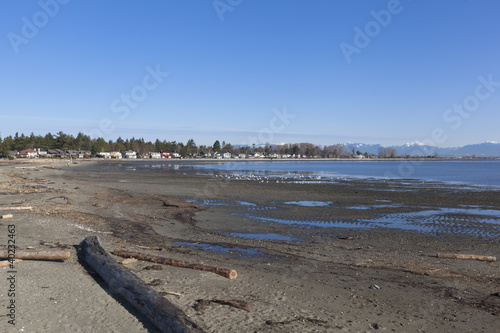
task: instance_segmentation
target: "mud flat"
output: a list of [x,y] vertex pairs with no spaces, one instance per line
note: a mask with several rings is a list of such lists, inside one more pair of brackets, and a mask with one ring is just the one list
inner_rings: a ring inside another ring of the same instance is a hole
[[[6,249],[9,225],[15,225],[16,244],[20,250],[67,250],[73,254],[66,262],[24,261],[17,263],[16,322],[15,328],[3,318],[0,327],[14,331],[103,332],[115,331],[155,332],[155,328],[109,289],[76,255],[76,246],[88,235],[98,235],[107,251],[121,248],[143,253],[235,269],[239,276],[232,281],[213,273],[160,265],[140,261],[126,266],[179,307],[207,332],[367,332],[371,331],[418,332],[497,332],[500,312],[500,280],[498,262],[436,258],[436,253],[460,253],[500,257],[500,192],[495,189],[478,189],[401,181],[343,180],[333,183],[284,183],[222,178],[179,167],[167,172],[154,170],[103,168],[91,163],[68,164],[55,162],[24,163],[0,162],[0,214],[13,214],[12,219],[0,220],[0,250]],[[8,304],[7,268],[0,268],[0,302]],[[236,308],[215,299],[245,301],[251,308]],[[6,208],[28,206],[33,210],[10,210]]]

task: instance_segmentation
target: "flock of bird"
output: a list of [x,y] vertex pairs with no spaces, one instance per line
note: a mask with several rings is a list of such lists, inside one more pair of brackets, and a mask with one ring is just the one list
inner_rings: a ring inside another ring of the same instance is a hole
[[264,176],[252,174],[245,175],[243,174],[216,174],[214,178],[221,178],[224,180],[246,180],[253,181],[261,183],[299,183],[303,184],[307,183],[330,182],[343,179],[342,177],[322,177],[319,175],[301,175],[293,174],[289,173],[288,175],[284,176],[270,175],[272,176]]

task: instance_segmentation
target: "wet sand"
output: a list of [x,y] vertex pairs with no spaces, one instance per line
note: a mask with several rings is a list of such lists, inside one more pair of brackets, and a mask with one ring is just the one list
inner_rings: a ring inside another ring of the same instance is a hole
[[[0,327],[28,332],[50,331],[55,332],[156,332],[149,322],[108,289],[106,285],[77,259],[76,246],[88,235],[98,235],[107,251],[119,248],[234,269],[238,271],[238,279],[230,280],[212,273],[139,262],[126,266],[158,291],[179,293],[184,296],[164,295],[208,332],[369,332],[373,331],[416,332],[498,332],[500,309],[498,262],[444,259],[435,258],[438,252],[500,256],[498,218],[487,214],[498,208],[500,192],[489,190],[477,191],[459,187],[442,187],[431,184],[417,185],[401,181],[342,181],[332,184],[271,183],[210,177],[181,169],[162,174],[153,170],[104,171],[94,172],[88,163],[65,166],[65,162],[40,161],[36,163],[0,162],[0,214],[13,213],[13,219],[0,220],[2,248],[7,244],[7,224],[16,224],[16,245],[21,249],[34,246],[36,250],[66,249],[73,254],[68,262],[25,261],[17,263],[16,328],[3,319]],[[249,301],[250,312],[218,303],[199,302],[218,298]],[[0,302],[7,303],[7,283],[0,283]],[[33,210],[7,211],[1,208],[32,205]],[[380,226],[400,225],[409,231]],[[0,274],[6,276],[7,268],[0,268]]]

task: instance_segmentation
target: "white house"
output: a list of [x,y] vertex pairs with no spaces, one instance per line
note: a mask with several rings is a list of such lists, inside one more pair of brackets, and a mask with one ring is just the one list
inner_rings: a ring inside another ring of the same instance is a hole
[[137,157],[137,153],[135,151],[129,150],[127,151],[126,151],[122,153],[124,159],[125,158],[132,159],[136,159]]
[[222,158],[227,159],[227,158],[231,158],[232,157],[231,153],[227,152],[226,152],[222,154]]
[[48,157],[48,153],[47,150],[43,150],[40,148],[35,148],[35,150],[38,154],[39,157]]
[[120,152],[116,151],[112,152],[111,151],[110,156],[111,158],[115,158],[120,159],[122,158],[122,154]]
[[97,155],[104,158],[111,158],[111,153],[109,152],[100,152],[95,155]]
[[20,151],[18,154],[19,157],[31,158],[35,158],[38,157],[38,153],[35,150],[31,149],[27,149]]
[[150,158],[155,159],[160,159],[161,157],[161,153],[157,152],[150,152]]

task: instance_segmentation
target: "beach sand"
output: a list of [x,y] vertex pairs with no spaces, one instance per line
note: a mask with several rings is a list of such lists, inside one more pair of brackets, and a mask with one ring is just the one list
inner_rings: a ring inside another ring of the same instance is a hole
[[[157,332],[152,324],[106,286],[104,282],[77,258],[77,246],[86,236],[97,235],[108,252],[118,248],[233,269],[239,273],[234,281],[209,272],[166,266],[140,261],[125,266],[157,291],[181,293],[164,295],[207,332],[498,332],[500,309],[498,262],[436,258],[438,252],[500,256],[498,231],[479,216],[475,220],[461,210],[464,206],[491,209],[499,206],[500,192],[493,190],[480,191],[457,187],[413,186],[401,181],[342,181],[332,184],[259,183],[254,181],[217,179],[183,170],[174,170],[168,174],[134,170],[119,172],[112,168],[97,173],[91,169],[92,162],[66,165],[67,161],[0,162],[0,215],[12,214],[13,218],[0,221],[0,246],[5,250],[8,240],[8,225],[14,225],[17,250],[65,250],[71,252],[71,259],[63,262],[26,260],[16,263],[15,326],[8,323],[9,316],[0,321],[1,330],[32,332]],[[370,220],[389,213],[406,221],[408,225],[425,224],[430,233],[384,228],[369,228]],[[4,314],[9,303],[8,267],[0,268],[0,301]],[[249,302],[250,311],[208,301],[215,299],[233,299]],[[448,209],[447,213],[423,221],[418,211]],[[327,202],[328,206],[309,207],[291,203],[301,200]],[[5,208],[32,206],[33,210],[9,210]]]

